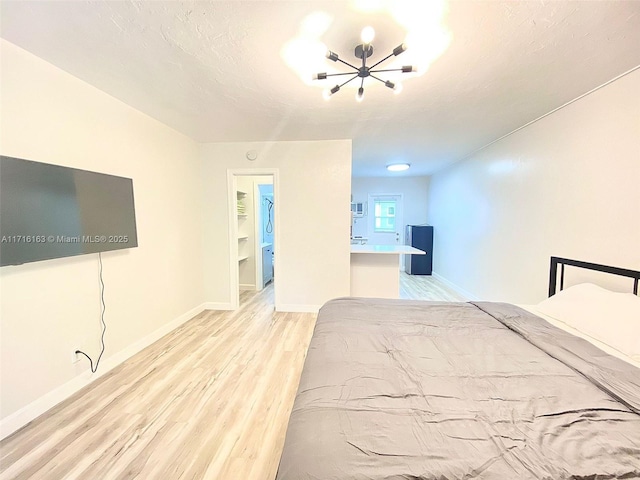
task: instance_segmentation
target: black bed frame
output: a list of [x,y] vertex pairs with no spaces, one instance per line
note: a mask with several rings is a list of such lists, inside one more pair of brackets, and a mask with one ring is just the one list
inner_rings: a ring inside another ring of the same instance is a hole
[[572,266],[605,273],[632,278],[634,278],[633,293],[638,296],[638,288],[640,277],[640,271],[631,270],[586,262],[557,257],[551,257],[549,284],[549,297],[553,296],[557,290],[557,268],[559,263],[561,267],[560,278],[560,290],[562,290],[564,285],[564,275],[565,265]]

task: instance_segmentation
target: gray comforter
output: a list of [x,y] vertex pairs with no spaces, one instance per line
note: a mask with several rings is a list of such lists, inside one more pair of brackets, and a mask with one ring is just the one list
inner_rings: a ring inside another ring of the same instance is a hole
[[640,370],[514,306],[496,303],[450,303],[344,298],[328,302],[320,311],[292,412],[277,480],[410,479],[640,479]]

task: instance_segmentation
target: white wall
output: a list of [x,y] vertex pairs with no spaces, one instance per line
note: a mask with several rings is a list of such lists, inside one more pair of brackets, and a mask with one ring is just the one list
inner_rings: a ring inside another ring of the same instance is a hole
[[[107,328],[104,366],[118,353],[137,345],[149,335],[197,313],[205,300],[202,282],[202,245],[201,204],[198,150],[193,141],[74,77],[3,40],[0,44],[1,69],[0,124],[1,154],[133,178],[139,248],[103,254]],[[89,378],[87,360],[74,365],[71,361],[74,348],[84,348],[97,357],[100,331],[100,297],[97,255],[86,255],[0,268],[1,302],[1,415],[4,425],[34,402],[49,394],[49,401],[62,400],[51,392],[69,395],[69,390],[61,391],[70,381],[76,388]]]
[[[350,287],[349,274],[350,245],[349,238],[349,206],[351,175],[351,140],[330,141],[246,143],[201,144],[201,157],[203,161],[205,247],[204,258],[206,296],[209,301],[222,305],[231,303],[233,288],[230,283],[229,260],[227,169],[278,169],[280,182],[274,186],[277,195],[276,238],[276,274],[275,287],[276,301],[283,310],[313,311],[331,298],[348,295]],[[252,162],[245,157],[248,150],[258,150],[258,159]]]
[[553,255],[640,270],[640,93],[640,69],[612,83],[493,144],[464,161],[434,175],[431,180],[429,203],[429,220],[435,227],[434,272],[479,298],[534,304],[546,297],[549,257]]

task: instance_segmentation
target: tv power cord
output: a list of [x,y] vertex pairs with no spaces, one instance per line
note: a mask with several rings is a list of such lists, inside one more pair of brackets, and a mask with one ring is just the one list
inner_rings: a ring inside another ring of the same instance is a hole
[[103,327],[101,337],[101,350],[94,367],[93,361],[91,357],[84,352],[80,350],[76,350],[75,353],[76,355],[80,354],[85,356],[90,362],[91,373],[95,373],[96,372],[100,361],[102,357],[105,350],[105,343],[104,341],[106,329],[106,324],[104,318],[106,307],[104,297],[104,293],[105,287],[102,274],[103,268],[102,260],[101,256],[101,252],[98,252],[99,258],[100,269],[99,270],[99,278],[101,286],[101,303],[102,307],[101,312],[101,322]]

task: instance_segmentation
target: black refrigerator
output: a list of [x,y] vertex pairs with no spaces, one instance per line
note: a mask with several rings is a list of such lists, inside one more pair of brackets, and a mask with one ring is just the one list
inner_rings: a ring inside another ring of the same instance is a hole
[[406,273],[414,275],[432,275],[433,233],[433,226],[429,225],[407,225],[405,235],[406,244],[426,252],[426,255],[405,255],[405,269]]

